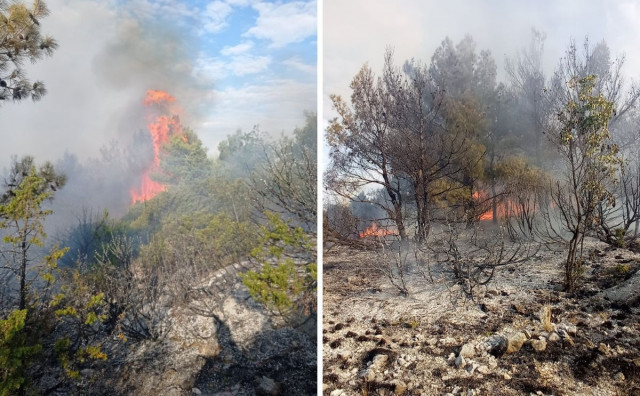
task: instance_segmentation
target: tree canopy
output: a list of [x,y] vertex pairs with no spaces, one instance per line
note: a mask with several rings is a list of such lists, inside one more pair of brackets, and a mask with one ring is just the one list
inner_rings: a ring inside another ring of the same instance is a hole
[[30,7],[21,2],[0,0],[0,106],[5,100],[19,101],[29,98],[35,101],[41,99],[46,93],[46,88],[42,81],[31,82],[27,77],[23,67],[26,61],[33,63],[45,57],[51,56],[59,44],[50,36],[41,34],[40,27],[40,20],[48,15],[49,11],[43,0],[35,0]]

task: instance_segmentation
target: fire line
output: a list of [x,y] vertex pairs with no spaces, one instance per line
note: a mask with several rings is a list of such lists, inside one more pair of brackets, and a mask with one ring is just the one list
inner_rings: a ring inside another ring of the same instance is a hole
[[165,185],[153,180],[150,175],[155,172],[160,171],[160,156],[163,145],[167,144],[172,136],[182,136],[182,129],[180,124],[178,115],[172,110],[170,105],[175,102],[175,98],[166,92],[159,90],[147,90],[146,95],[142,103],[147,107],[160,109],[164,113],[170,113],[154,116],[149,116],[147,128],[151,136],[152,140],[154,156],[153,160],[143,171],[140,185],[130,190],[131,202],[133,203],[147,201],[166,189]]

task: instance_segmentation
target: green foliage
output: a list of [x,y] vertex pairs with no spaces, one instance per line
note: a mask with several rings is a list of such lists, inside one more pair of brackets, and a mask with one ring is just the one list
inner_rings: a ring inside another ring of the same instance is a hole
[[35,101],[40,99],[47,92],[42,81],[31,82],[26,78],[23,67],[25,61],[33,63],[46,56],[50,56],[57,47],[56,41],[48,36],[43,37],[40,32],[40,25],[39,20],[47,16],[49,12],[44,2],[40,0],[34,0],[30,8],[22,2],[0,0],[0,104],[7,100],[19,101],[30,97]]
[[402,316],[395,320],[390,323],[394,326],[400,326],[411,329],[415,329],[419,327],[420,323],[416,318],[412,318],[412,317],[409,318]]
[[495,171],[497,177],[505,181],[509,184],[528,185],[538,185],[547,184],[549,181],[544,179],[543,175],[539,169],[529,164],[527,160],[523,157],[515,156],[510,156],[496,164]]
[[616,265],[615,269],[616,273],[620,274],[621,275],[626,275],[630,272],[631,268],[629,264],[620,264],[620,263]]
[[41,349],[41,345],[37,344],[30,344],[24,328],[27,314],[27,310],[15,310],[11,312],[6,320],[0,320],[0,396],[8,396],[16,393],[17,389],[24,389],[26,379],[24,375],[24,371],[30,361]]
[[444,208],[453,206],[462,202],[470,202],[472,197],[471,188],[453,180],[447,179],[439,179],[430,184],[429,189],[432,197],[432,203],[439,208]]
[[[103,293],[93,293],[93,289],[80,274],[79,270],[73,271],[72,276],[63,283],[59,292],[49,298],[49,288],[57,281],[59,272],[58,263],[70,249],[55,246],[40,259],[34,257],[32,247],[44,247],[47,236],[42,223],[54,212],[43,208],[45,202],[52,199],[55,192],[65,184],[65,177],[56,173],[52,165],[48,163],[37,168],[32,157],[26,157],[19,161],[14,161],[6,186],[6,190],[0,199],[0,227],[8,229],[2,241],[9,247],[4,250],[10,252],[7,267],[15,274],[19,284],[19,307],[23,308],[19,317],[13,314],[4,322],[3,356],[13,360],[0,365],[7,368],[3,375],[10,387],[23,389],[23,369],[28,364],[30,355],[40,349],[35,340],[45,340],[53,334],[54,329],[61,329],[66,336],[55,341],[54,349],[61,367],[70,379],[80,379],[80,374],[76,366],[88,358],[103,359],[103,354],[89,343],[91,336],[105,318]],[[28,311],[30,320],[29,327],[35,329],[27,335],[23,330]],[[77,341],[71,342],[68,333],[69,328],[77,330],[73,335]],[[37,271],[39,276],[27,277],[28,271]],[[39,279],[38,287],[34,286]],[[93,236],[98,237],[98,231]]]
[[71,367],[72,365],[70,361],[69,353],[70,341],[69,337],[62,337],[55,342],[54,346],[54,350],[58,357],[59,362],[64,372],[68,377],[76,380],[80,378],[80,374],[78,370],[73,370]]
[[163,146],[160,156],[160,164],[161,172],[152,175],[152,178],[161,183],[174,185],[194,183],[194,181],[208,178],[211,174],[212,170],[212,163],[207,156],[206,150],[199,138],[191,129],[185,129],[182,134],[172,136],[169,142]]
[[283,255],[291,250],[298,251],[303,250],[310,250],[312,247],[311,243],[303,230],[299,227],[292,227],[277,214],[269,212],[266,213],[269,223],[269,227],[262,227],[262,238],[259,246],[252,251],[252,255],[260,261],[265,261],[269,255],[278,260],[282,259]]
[[[28,264],[33,261],[31,249],[35,247],[43,247],[47,236],[43,227],[43,223],[46,217],[52,214],[52,210],[42,208],[44,202],[53,198],[54,192],[65,184],[66,180],[65,176],[56,173],[52,165],[48,162],[37,169],[33,157],[27,156],[20,160],[14,160],[9,177],[6,182],[5,191],[0,198],[0,229],[8,230],[2,240],[5,244],[9,245],[7,257],[9,261],[4,265],[17,277],[19,285],[18,289],[19,309],[26,308],[29,285],[27,277],[27,270],[35,267],[26,268]],[[52,272],[56,269],[58,260],[66,253],[66,249],[59,249],[55,246],[50,254],[46,256],[38,269],[44,268],[45,272],[41,274],[48,285],[53,283],[53,278],[46,271]]]
[[626,244],[625,239],[626,233],[624,228],[617,228],[613,231],[615,231],[615,238],[614,245],[619,248],[625,248]]
[[287,221],[292,221],[294,225],[304,227],[306,232],[315,233],[317,214],[317,166],[316,149],[317,143],[311,137],[316,135],[316,114],[307,114],[305,126],[294,131],[293,137],[283,136],[275,143],[264,146],[264,162],[262,168],[253,172],[250,183],[256,208],[261,212],[271,211],[280,213]]
[[550,175],[538,168],[530,164],[526,158],[518,156],[510,156],[497,163],[494,170],[494,176],[503,183],[506,192],[513,204],[518,206],[520,210],[535,212],[539,203],[540,195],[545,194],[548,190],[551,179]]
[[67,271],[66,276],[70,273],[70,279],[66,279],[66,283],[61,289],[62,292],[54,296],[48,305],[53,308],[61,307],[55,311],[56,316],[80,324],[91,326],[98,324],[105,320],[106,316],[104,311],[106,305],[104,292],[95,292],[91,278],[84,275],[77,269]]
[[64,176],[56,175],[50,163],[46,163],[40,169],[36,168],[33,158],[28,156],[19,161],[14,160],[10,177],[6,184],[6,190],[0,198],[0,228],[5,228],[20,224],[25,224],[13,235],[9,235],[3,238],[3,242],[13,244],[21,243],[23,235],[30,237],[26,242],[39,246],[43,246],[43,239],[47,237],[42,228],[42,220],[53,212],[41,208],[42,203],[52,198],[54,192],[66,182]]
[[103,351],[102,353],[101,346],[99,345],[96,345],[92,346],[88,346],[84,349],[82,351],[83,360],[85,356],[91,359],[97,360],[101,360],[105,361],[107,360],[107,356]]
[[227,161],[234,157],[241,157],[246,155],[251,152],[255,152],[263,146],[264,142],[264,138],[261,132],[256,127],[252,131],[248,132],[236,131],[235,134],[227,136],[226,140],[221,141],[218,146],[219,156],[219,160],[223,161]]
[[123,219],[124,226],[136,233],[150,235],[165,229],[169,223],[176,223],[186,216],[209,216],[213,214],[226,213],[237,221],[241,222],[250,220],[253,207],[251,201],[251,194],[249,188],[243,180],[230,180],[218,167],[214,167],[210,176],[203,179],[197,179],[187,184],[181,184],[158,195],[146,202],[134,205]]
[[314,111],[309,113],[305,113],[305,125],[300,128],[296,128],[294,131],[294,139],[299,147],[305,147],[309,149],[314,152],[317,151],[317,115]]
[[226,139],[219,143],[218,148],[219,155],[216,161],[216,167],[222,176],[228,180],[247,180],[253,171],[262,167],[264,159],[266,140],[265,134],[256,126],[249,132],[237,131],[234,135],[229,135]]
[[553,195],[554,201],[562,216],[562,225],[565,231],[572,235],[569,245],[569,250],[565,266],[565,287],[570,291],[574,290],[581,266],[577,252],[583,241],[586,233],[598,226],[598,208],[606,208],[615,206],[615,198],[609,187],[617,182],[616,171],[622,163],[617,145],[612,143],[608,125],[614,111],[613,102],[607,100],[595,89],[597,80],[594,74],[582,78],[572,77],[568,84],[568,101],[558,115],[559,126],[552,134],[567,165],[566,177],[562,184],[558,183],[557,188]]
[[267,213],[269,224],[262,228],[262,235],[259,246],[255,248],[252,254],[264,266],[260,272],[250,271],[242,275],[243,282],[247,287],[252,297],[261,303],[274,314],[280,317],[289,325],[294,327],[303,324],[308,317],[315,314],[316,296],[317,265],[315,261],[315,245],[299,227],[292,227],[275,213]]
[[57,325],[59,329],[76,329],[77,333],[72,334],[76,337],[76,342],[71,343],[68,334],[63,331],[64,336],[57,339],[54,345],[54,350],[61,368],[69,379],[76,380],[81,379],[79,366],[89,359],[96,360],[107,360],[107,355],[101,351],[100,345],[93,339],[99,337],[98,329],[107,318],[107,306],[104,292],[96,292],[90,276],[83,275],[77,268],[63,273],[66,281],[59,294],[53,296],[49,304],[50,308],[57,308],[54,312],[57,319]]
[[77,365],[85,363],[90,359],[93,360],[107,361],[107,356],[101,349],[101,345],[90,345],[79,348],[73,353],[71,342],[69,337],[61,337],[54,343],[54,351],[56,354],[61,367],[68,378],[74,380],[81,380],[81,375]]
[[208,243],[218,261],[229,260],[237,261],[247,257],[251,250],[254,244],[257,231],[252,223],[246,221],[242,222],[235,221],[229,214],[223,213],[213,215],[204,228],[197,230],[196,237],[203,243]]
[[128,224],[122,221],[116,220],[110,217],[109,213],[105,210],[101,215],[95,215],[84,210],[82,214],[78,219],[78,223],[65,234],[61,239],[61,244],[65,246],[69,247],[69,252],[62,257],[60,263],[61,267],[69,267],[81,264],[94,264],[96,255],[102,251],[104,246],[108,245],[113,239],[122,236],[131,234],[132,232]]
[[231,215],[224,212],[216,214],[198,212],[186,215],[178,219],[168,219],[154,236],[151,242],[147,245],[142,247],[141,254],[145,262],[155,266],[162,265],[162,261],[173,260],[182,261],[177,255],[193,253],[205,258],[209,266],[217,266],[229,264],[248,257],[255,244],[255,239],[258,232],[257,227],[249,221],[238,221]]
[[603,197],[607,195],[602,184],[598,183],[600,174],[610,178],[614,178],[616,169],[622,163],[618,155],[618,147],[610,142],[611,137],[608,125],[613,113],[613,103],[594,91],[597,78],[594,74],[588,76],[580,79],[574,78],[569,83],[569,87],[574,91],[577,97],[570,100],[567,104],[564,111],[558,115],[562,127],[559,131],[560,141],[568,152],[579,155],[578,159],[584,158],[589,159],[587,163],[588,169],[587,180],[584,186],[588,192],[595,193]]

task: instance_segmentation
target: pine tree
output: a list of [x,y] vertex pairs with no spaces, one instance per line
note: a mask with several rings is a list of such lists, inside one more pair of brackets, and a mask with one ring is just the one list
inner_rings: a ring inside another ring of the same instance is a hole
[[[0,197],[0,228],[8,230],[2,240],[8,247],[2,247],[3,255],[8,261],[0,264],[3,268],[12,272],[19,284],[19,309],[25,309],[29,283],[27,272],[33,259],[30,254],[33,247],[43,247],[46,236],[43,225],[44,219],[53,212],[43,207],[43,203],[53,197],[53,193],[63,186],[66,181],[65,176],[56,173],[52,165],[47,162],[38,169],[35,164],[33,157],[27,156],[19,161],[15,160],[6,184],[6,190]],[[44,262],[54,262],[63,254],[59,249],[54,249]]]
[[58,44],[51,36],[42,36],[40,32],[40,20],[48,15],[49,11],[43,1],[37,0],[29,7],[22,3],[5,0],[0,0],[0,105],[7,100],[19,101],[30,97],[34,101],[41,99],[46,92],[45,84],[40,81],[32,82],[27,78],[23,68],[25,61],[35,62],[46,56],[51,56]]

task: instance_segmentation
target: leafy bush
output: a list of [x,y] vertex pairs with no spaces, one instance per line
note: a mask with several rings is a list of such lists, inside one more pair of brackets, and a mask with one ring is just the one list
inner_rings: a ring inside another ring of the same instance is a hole
[[262,237],[259,244],[252,253],[253,257],[263,264],[262,272],[249,271],[241,276],[252,297],[257,301],[263,304],[271,312],[284,320],[287,325],[297,327],[305,323],[316,312],[317,265],[315,261],[315,243],[298,227],[292,227],[277,214],[267,212],[269,224],[262,228]]
[[27,336],[24,328],[27,314],[27,309],[15,310],[11,312],[6,320],[0,320],[0,396],[6,396],[14,394],[16,390],[21,389],[25,383],[26,379],[24,375],[24,371],[29,362],[29,360],[41,350],[41,345],[37,344],[29,345]]

